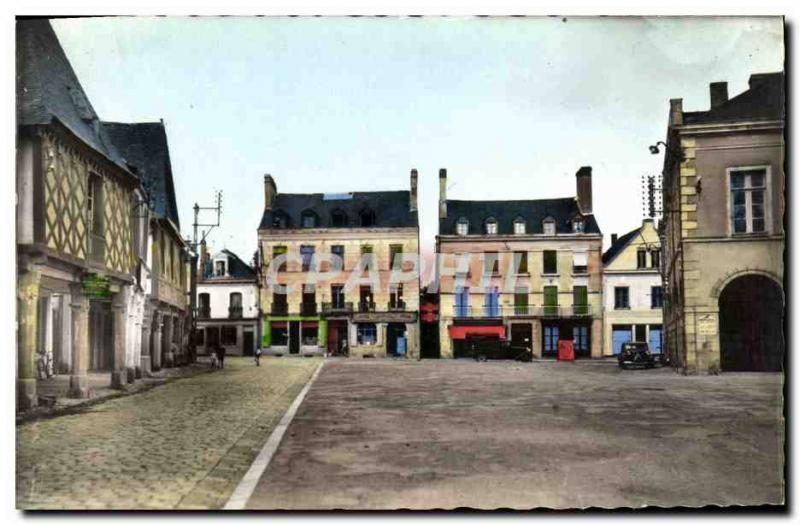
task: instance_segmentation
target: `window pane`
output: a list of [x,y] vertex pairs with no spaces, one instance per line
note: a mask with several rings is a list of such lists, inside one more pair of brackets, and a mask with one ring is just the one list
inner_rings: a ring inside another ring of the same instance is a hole
[[734,219],[744,219],[746,216],[746,206],[742,205],[735,205],[733,209],[733,215]]
[[731,175],[731,188],[744,188],[744,181],[745,175],[741,173],[735,173]]
[[750,176],[750,187],[756,188],[764,186],[764,176],[763,172],[753,172]]
[[752,212],[751,214],[754,219],[762,219],[764,216],[764,211],[763,204],[754,204],[752,207]]
[[745,192],[741,191],[734,191],[733,194],[733,204],[736,205],[744,205],[745,203]]
[[762,190],[758,191],[753,191],[751,194],[751,199],[754,204],[763,204],[764,200],[764,192],[765,191]]
[[765,226],[764,219],[762,218],[760,219],[754,219],[753,222],[753,232],[761,232],[765,231]]
[[739,233],[746,232],[746,219],[735,219],[734,222],[734,232]]

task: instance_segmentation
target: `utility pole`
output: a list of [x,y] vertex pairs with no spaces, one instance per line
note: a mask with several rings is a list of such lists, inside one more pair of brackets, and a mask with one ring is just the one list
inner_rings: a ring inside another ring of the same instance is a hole
[[[190,308],[191,314],[190,323],[191,327],[190,336],[190,348],[193,362],[196,357],[196,340],[198,311],[197,304],[198,264],[199,255],[198,248],[206,239],[211,230],[220,225],[221,214],[222,210],[222,190],[215,192],[215,206],[202,207],[195,203],[193,209],[194,213],[193,230],[193,234],[192,239],[189,243],[191,250],[190,295]],[[207,212],[215,212],[216,218],[214,222],[206,223],[200,223],[200,211]],[[206,229],[202,233],[198,240],[198,229],[202,227]]]

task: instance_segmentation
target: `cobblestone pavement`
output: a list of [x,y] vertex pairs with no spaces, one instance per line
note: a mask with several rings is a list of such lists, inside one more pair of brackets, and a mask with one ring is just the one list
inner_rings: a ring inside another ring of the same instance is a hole
[[320,363],[320,359],[278,358],[262,359],[260,367],[255,367],[251,358],[229,358],[224,370],[175,381],[139,394],[111,400],[88,408],[82,413],[29,423],[17,426],[17,508],[27,509],[206,509],[222,507],[250,465],[273,428]]
[[620,371],[614,362],[525,362],[420,361],[330,360],[314,383],[247,505],[254,509],[348,509],[557,508],[781,504],[784,498],[783,461],[782,374],[731,373],[714,376],[681,376],[668,369]]

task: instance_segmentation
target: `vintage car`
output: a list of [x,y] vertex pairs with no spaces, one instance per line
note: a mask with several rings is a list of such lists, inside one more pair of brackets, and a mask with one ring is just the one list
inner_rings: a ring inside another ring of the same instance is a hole
[[648,343],[644,342],[626,342],[622,344],[621,350],[618,356],[618,364],[620,368],[651,368],[665,365],[665,356],[662,354],[655,354],[650,352]]
[[470,355],[477,361],[485,361],[491,359],[504,359],[528,362],[532,361],[533,356],[531,350],[524,346],[513,344],[510,340],[492,339],[487,338],[485,339],[474,339],[469,342]]

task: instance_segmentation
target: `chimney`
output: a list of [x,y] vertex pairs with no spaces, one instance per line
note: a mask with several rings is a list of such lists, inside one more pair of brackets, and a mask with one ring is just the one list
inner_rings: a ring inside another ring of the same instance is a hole
[[592,168],[589,166],[585,166],[580,168],[576,174],[576,196],[579,210],[581,214],[592,214]]
[[727,82],[713,82],[709,84],[710,90],[710,105],[711,109],[715,108],[724,103],[727,102],[728,98]]
[[265,206],[265,210],[271,210],[277,193],[277,188],[274,180],[269,173],[264,176],[264,184]]
[[439,171],[439,218],[442,219],[447,218],[446,190],[447,182],[447,172],[445,168],[441,168]]
[[611,243],[612,245],[616,243],[618,239],[618,234],[614,233],[612,233],[611,236]]
[[682,113],[682,99],[670,99],[670,105],[669,126],[679,126],[683,124]]
[[410,195],[409,210],[412,212],[417,211],[417,197],[418,177],[418,173],[416,169],[412,169],[410,173]]

